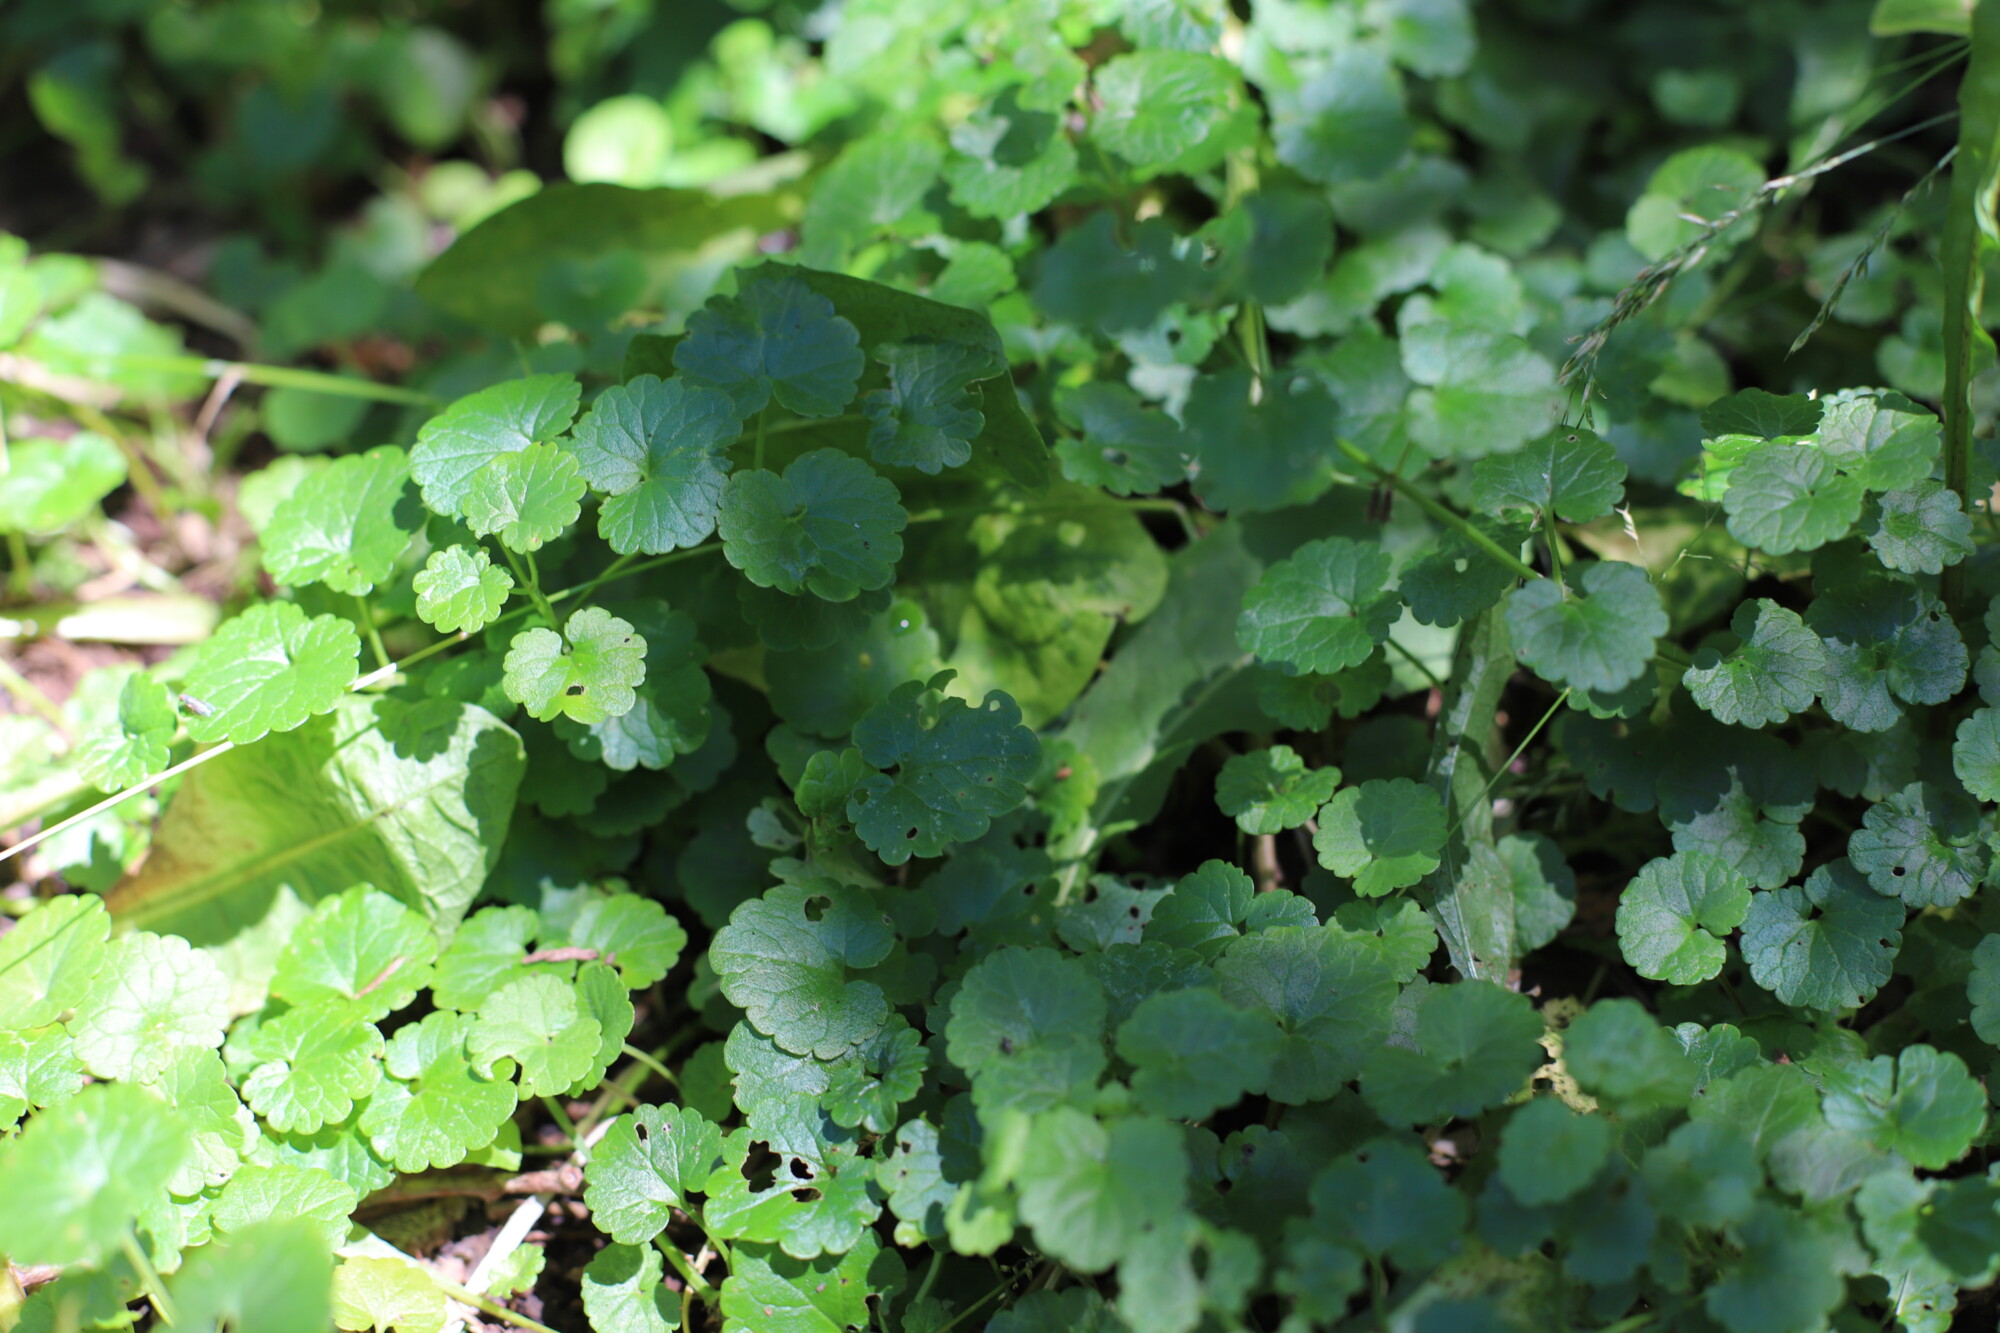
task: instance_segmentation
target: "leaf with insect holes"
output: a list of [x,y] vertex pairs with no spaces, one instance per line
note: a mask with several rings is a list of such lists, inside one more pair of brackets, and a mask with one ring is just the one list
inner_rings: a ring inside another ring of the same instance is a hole
[[1007,1107],[1031,1113],[1053,1107],[1094,1086],[1107,1061],[1104,1042],[1107,1005],[1103,987],[1081,961],[1048,949],[1007,946],[993,951],[969,970],[951,1004],[944,1032],[948,1059],[971,1076],[973,1101],[987,1114]]
[[316,1003],[292,1009],[258,1026],[243,1043],[243,1054],[254,1063],[240,1083],[243,1100],[276,1131],[310,1133],[347,1119],[355,1103],[365,1099],[380,1081],[383,1040],[378,1029],[338,1003]]
[[589,486],[608,497],[599,508],[598,533],[620,554],[658,554],[701,544],[713,531],[728,467],[725,449],[742,432],[742,414],[725,394],[675,379],[644,375],[605,391],[577,427],[569,445]]
[[912,680],[897,687],[853,728],[853,741],[876,772],[861,780],[848,800],[847,815],[864,843],[888,864],[901,865],[912,856],[937,857],[950,843],[974,841],[985,834],[993,818],[1020,807],[1040,758],[1037,735],[1022,724],[1020,708],[1004,693],[992,690],[977,707],[940,692],[950,676],[942,674],[928,683]]
[[822,1103],[835,1124],[848,1128],[864,1128],[874,1134],[887,1134],[896,1127],[899,1107],[914,1098],[921,1089],[931,1058],[919,1032],[894,1015],[889,1025],[857,1050],[858,1062],[840,1064],[831,1075]]
[[1223,813],[1233,818],[1244,832],[1254,835],[1273,834],[1302,825],[1332,796],[1342,774],[1338,768],[1308,769],[1303,759],[1289,747],[1280,745],[1236,755],[1226,760],[1216,780],[1216,800]]
[[179,937],[140,931],[115,939],[103,954],[99,970],[68,1024],[81,1061],[97,1078],[143,1081],[157,1076],[183,1047],[218,1048],[228,1021],[229,984],[214,960]]
[[1364,897],[1376,897],[1415,884],[1438,867],[1447,832],[1443,800],[1432,787],[1404,778],[1370,781],[1337,793],[1319,813],[1319,826],[1312,841],[1322,866],[1354,881],[1354,891]]
[[1741,947],[1753,979],[1787,1005],[1830,1011],[1859,1008],[1890,978],[1892,961],[1900,945],[1905,905],[1874,890],[1863,874],[1844,857],[1815,869],[1802,886],[1755,893],[1743,925]]
[[493,458],[469,477],[460,507],[467,526],[477,535],[497,537],[504,547],[517,552],[534,552],[566,531],[576,520],[587,488],[574,455],[555,443],[540,443]]
[[1871,577],[1830,589],[1816,596],[1805,614],[1805,623],[1824,640],[1827,660],[1827,683],[1820,693],[1826,710],[1837,721],[1858,732],[1889,731],[1903,714],[1899,703],[1942,704],[1963,687],[1970,658],[1954,624],[1936,599],[1917,587],[1882,577]]
[[180,723],[171,692],[164,684],[143,672],[134,672],[125,682],[120,693],[116,725],[92,731],[80,740],[75,753],[82,774],[101,791],[115,791],[138,783],[164,770],[171,760],[171,745]]
[[523,1096],[553,1096],[571,1087],[593,1066],[600,1046],[601,1026],[582,1006],[574,984],[550,975],[526,975],[507,982],[483,999],[465,1037],[469,1058],[484,1072],[505,1058],[517,1064]]
[[322,900],[292,933],[279,956],[271,984],[271,994],[296,1007],[320,1003],[334,1004],[361,1022],[375,1022],[408,1005],[429,981],[439,945],[430,923],[395,898],[368,885],[358,885],[340,894]]
[[121,1248],[136,1217],[152,1214],[168,1205],[168,1187],[189,1149],[187,1126],[176,1111],[128,1084],[95,1084],[32,1120],[21,1133],[0,1147],[0,1198],[36,1201],[36,1207],[0,1207],[0,1251],[16,1264],[96,1265]]
[[1946,786],[1915,782],[1867,809],[1862,826],[1850,835],[1847,855],[1876,891],[1918,909],[1950,907],[1968,897],[1985,877],[1990,859],[1985,838],[1986,823],[1973,803]]
[[794,1164],[773,1170],[771,1183],[759,1189],[754,1166],[746,1172],[747,1158],[761,1131],[744,1126],[724,1138],[728,1167],[711,1177],[703,1219],[718,1239],[774,1244],[788,1256],[805,1260],[842,1253],[852,1248],[881,1213],[881,1196],[873,1188],[873,1173],[866,1164],[837,1173],[820,1164],[794,1157]]
[[1901,394],[1889,390],[1848,389],[1824,397],[1824,416],[1816,432],[1820,446],[1843,472],[1854,476],[1871,492],[1890,492],[1912,487],[1929,477],[1941,448],[1941,424],[1938,417]]
[[418,617],[442,632],[475,633],[499,617],[515,585],[511,573],[494,565],[484,548],[455,545],[432,552],[413,580]]
[[597,1226],[623,1245],[644,1245],[664,1229],[676,1209],[689,1210],[693,1195],[704,1192],[710,1178],[725,1162],[722,1132],[695,1110],[670,1106],[644,1106],[617,1119],[593,1152],[586,1170],[585,1200]]
[[1642,976],[1676,985],[1692,985],[1718,974],[1727,955],[1722,939],[1741,925],[1751,901],[1751,884],[1723,858],[1700,852],[1685,852],[1649,861],[1621,893],[1616,916],[1616,928],[1623,956]]
[[1651,659],[1656,639],[1667,630],[1669,621],[1658,591],[1638,566],[1612,561],[1600,561],[1585,568],[1579,580],[1582,595],[1565,593],[1556,581],[1544,578],[1524,585],[1507,597],[1505,617],[1521,660],[1545,680],[1579,690],[1617,691],[1640,677]]
[[804,417],[837,416],[854,398],[865,363],[856,326],[836,313],[833,302],[782,269],[768,268],[746,276],[736,297],[716,296],[688,319],[687,335],[674,349],[674,364],[690,383],[726,392],[743,418],[754,416],[775,398],[779,405]]
[[588,762],[600,762],[616,772],[629,772],[637,766],[652,770],[666,770],[679,756],[696,752],[708,738],[714,719],[711,682],[703,667],[709,653],[696,638],[697,624],[685,614],[674,610],[648,620],[644,631],[647,644],[647,678],[637,692],[633,706],[620,716],[587,726],[563,717],[554,724],[573,755]]
[[1909,488],[1884,494],[1864,512],[1862,531],[1885,568],[1907,573],[1935,574],[1973,554],[1972,519],[1962,508],[1958,496],[1940,481],[1926,478]]
[[1052,447],[1067,479],[1083,485],[1098,486],[1120,496],[1151,494],[1181,481],[1187,475],[1187,458],[1181,425],[1163,412],[1147,408],[1130,388],[1115,382],[1097,381],[1057,389],[1055,404],[1062,421],[1081,433],[1081,438],[1065,437]]
[[1290,558],[1273,563],[1246,596],[1237,623],[1237,643],[1263,660],[1302,671],[1329,674],[1359,665],[1386,639],[1402,608],[1398,596],[1384,589],[1390,572],[1389,556],[1377,547],[1341,537],[1305,543]]
[[468,1054],[467,1037],[475,1020],[468,1016],[437,1011],[399,1029],[385,1048],[386,1080],[373,1092],[357,1122],[376,1152],[406,1174],[458,1164],[470,1153],[491,1143],[503,1122],[512,1114],[517,1101],[510,1062],[502,1058],[488,1071],[478,1071]]
[[883,588],[893,581],[903,547],[901,533],[907,521],[896,486],[862,461],[832,448],[808,452],[792,462],[782,475],[766,470],[741,471],[728,478],[717,519],[726,559],[756,585],[795,595],[808,591],[828,601],[849,601],[863,591]]
[[1684,673],[1683,683],[1696,703],[1721,722],[1755,728],[1778,723],[1809,708],[1826,682],[1826,647],[1796,613],[1764,598],[1741,603],[1732,617],[1731,629],[1740,642],[1726,656],[1709,647],[1695,651],[1693,665]]
[[915,340],[874,349],[873,358],[889,368],[889,386],[868,392],[862,399],[863,413],[870,423],[868,434],[870,456],[881,465],[913,467],[930,476],[967,463],[972,457],[972,442],[985,427],[985,418],[967,386],[995,375],[995,356],[985,347],[967,343]]
[[1472,470],[1473,502],[1477,508],[1496,516],[1513,507],[1551,513],[1569,523],[1587,522],[1612,511],[1623,500],[1626,469],[1612,445],[1582,427],[1558,427],[1515,451],[1478,460]]
[[422,489],[425,505],[435,513],[457,517],[474,475],[493,458],[560,436],[575,418],[582,390],[575,377],[565,374],[543,374],[507,381],[459,399],[421,428],[409,459],[411,475]]
[[202,701],[208,713],[196,712],[185,720],[190,737],[206,745],[227,740],[243,746],[270,733],[295,730],[309,718],[332,710],[358,674],[359,637],[352,622],[332,615],[307,616],[299,606],[285,601],[259,604],[223,624],[199,650],[184,680],[184,693]]
[[586,607],[572,614],[560,635],[551,629],[536,627],[515,634],[504,660],[503,689],[536,720],[546,721],[562,716],[589,726],[623,715],[635,705],[637,687],[644,681],[647,644],[632,624],[598,607]]
[[295,588],[318,582],[339,593],[362,596],[389,580],[397,560],[427,517],[410,478],[408,461],[402,449],[386,446],[335,460],[330,466],[308,475],[277,508],[259,536],[265,569],[277,583]]
[[851,975],[883,961],[897,942],[892,927],[865,895],[826,879],[807,887],[783,884],[737,907],[712,944],[709,956],[724,995],[747,1013],[752,1024],[785,1050],[831,1061],[878,1033],[890,1011],[879,985]]

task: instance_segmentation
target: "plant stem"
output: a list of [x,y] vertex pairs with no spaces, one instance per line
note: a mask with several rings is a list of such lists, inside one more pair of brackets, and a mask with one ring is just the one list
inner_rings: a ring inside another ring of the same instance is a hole
[[919,1287],[912,1299],[913,1303],[927,1298],[933,1287],[941,1269],[945,1254],[944,1249],[935,1249],[933,1258]]
[[1335,438],[1335,444],[1346,456],[1415,504],[1428,515],[1456,533],[1519,577],[1532,583],[1544,577],[1515,555],[1510,553],[1464,518],[1382,466],[1363,451],[1345,439]]
[[[1995,233],[1994,189],[1996,166],[2000,164],[2000,6],[1982,4],[1972,7],[1970,55],[1959,91],[1960,130],[1940,248],[1944,285],[1943,332],[1946,383],[1943,400],[1945,485],[1958,495],[1964,512],[1974,512],[1970,490],[1973,412],[1971,398],[1974,351],[1993,345],[1979,324],[1983,279],[1981,236]],[[1964,593],[1964,570],[1957,565],[1945,570],[1940,587],[1947,607],[1955,613]]]
[[699,1291],[705,1301],[713,1299],[713,1287],[692,1265],[688,1258],[663,1233],[656,1238],[656,1246],[681,1275],[684,1285],[684,1292]]
[[623,1054],[662,1079],[671,1086],[678,1089],[680,1085],[677,1077],[662,1063],[651,1055],[629,1044],[624,1044],[621,1049]]
[[554,612],[552,603],[540,588],[532,556],[526,557],[527,562],[525,566],[512,550],[501,543],[500,547],[504,558],[515,575],[517,582],[528,595],[535,610],[555,627],[560,628],[561,622]]
[[934,1333],[948,1333],[991,1300],[1005,1292],[1011,1285],[1011,1281],[1003,1280],[1000,1284],[991,1289],[937,1329]]
[[136,1232],[128,1225],[121,1237],[121,1247],[136,1273],[141,1288],[163,1324],[172,1325],[177,1322],[174,1306],[164,1291],[160,1276],[139,1242]]
[[486,1314],[534,1333],[557,1333],[553,1329],[492,1300],[461,1285],[431,1273],[431,1281],[453,1298]]
[[378,668],[387,668],[393,665],[376,624],[372,609],[366,597],[357,595],[356,600],[359,611],[359,620],[376,661]]
[[558,1100],[552,1096],[542,1096],[541,1101],[553,1120],[574,1148],[580,1148],[581,1144],[576,1125]]
[[1444,682],[1419,658],[1407,647],[1392,637],[1385,641],[1388,647],[1396,651],[1430,683],[1433,688],[1444,689]]
[[32,558],[24,535],[17,531],[9,531],[7,535],[7,547],[10,563],[8,590],[13,596],[24,599],[31,597],[33,590]]
[[102,354],[99,358],[131,369],[204,376],[214,380],[233,372],[244,382],[266,387],[289,387],[326,394],[417,406],[436,406],[441,400],[419,390],[359,378],[297,368],[188,356],[169,356],[138,354]]

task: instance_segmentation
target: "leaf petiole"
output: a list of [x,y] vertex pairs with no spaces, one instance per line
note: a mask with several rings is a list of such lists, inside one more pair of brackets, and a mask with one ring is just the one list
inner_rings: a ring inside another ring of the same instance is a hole
[[1399,476],[1391,472],[1349,441],[1336,437],[1334,443],[1346,456],[1415,504],[1432,518],[1457,533],[1484,553],[1523,579],[1532,582],[1542,580],[1544,576],[1506,550],[1462,516],[1423,493]]

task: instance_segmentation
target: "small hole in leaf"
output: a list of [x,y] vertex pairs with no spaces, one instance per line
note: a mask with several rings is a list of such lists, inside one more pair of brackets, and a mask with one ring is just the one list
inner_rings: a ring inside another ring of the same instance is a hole
[[808,899],[804,907],[804,911],[808,920],[816,922],[823,920],[827,909],[831,904],[831,900],[823,895]]
[[1115,467],[1123,467],[1129,460],[1129,456],[1125,451],[1117,449],[1104,449],[1102,454],[1105,461]]
[[570,684],[565,691],[565,695],[571,697],[582,696],[585,692],[586,687],[581,684]]
[[649,1138],[649,1130],[643,1121],[635,1119],[634,1128],[635,1137],[641,1142],[647,1142]]
[[1013,1050],[1013,1044],[1010,1038],[1004,1036],[1000,1039],[999,1046],[1000,1052],[1004,1055],[1011,1055]]
[[1902,878],[1906,873],[1905,867],[1899,865],[1892,868],[1891,873],[1893,877]]
[[794,1177],[801,1180],[809,1180],[813,1178],[810,1168],[800,1159],[795,1157],[789,1162],[789,1170]]
[[905,835],[906,840],[915,840],[918,836],[918,830],[913,827],[908,830]]

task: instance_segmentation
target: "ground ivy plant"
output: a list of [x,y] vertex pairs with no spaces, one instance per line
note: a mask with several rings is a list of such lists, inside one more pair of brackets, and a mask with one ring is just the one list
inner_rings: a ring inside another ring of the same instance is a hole
[[[59,703],[9,667],[5,799],[30,873],[0,935],[0,1328],[722,1330],[726,1333],[1603,1329],[1795,1333],[1989,1319],[2000,1232],[1987,1082],[2000,1040],[1994,805],[2000,801],[2000,581],[1990,557],[1994,375],[1982,307],[2000,111],[2000,10],[1907,3],[1634,8],[1418,1],[872,4],[724,22],[667,98],[598,85],[657,86],[664,15],[550,13],[572,180],[490,209],[392,195],[303,269],[234,243],[212,281],[318,369],[195,358],[69,256],[0,245],[0,518],[16,594],[62,587],[150,515],[214,513],[252,554],[200,642],[91,672]],[[119,145],[115,69],[198,66],[195,12],[168,7],[119,51],[10,16],[40,69],[33,104],[106,200],[148,188]],[[337,88],[366,88],[411,142],[446,144],[458,119],[398,100],[394,59],[463,60],[439,30],[342,22]],[[158,463],[183,416],[263,464],[222,485]],[[1955,129],[1912,112],[1907,94],[1964,65]],[[373,337],[425,353],[392,385]],[[1916,189],[1957,135],[1948,191]],[[237,384],[271,392],[223,425]]]

